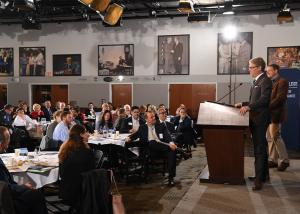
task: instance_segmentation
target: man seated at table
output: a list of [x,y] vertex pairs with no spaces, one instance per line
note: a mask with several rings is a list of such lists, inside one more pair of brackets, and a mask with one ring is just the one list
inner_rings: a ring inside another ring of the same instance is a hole
[[[168,132],[165,126],[163,126],[160,124],[156,124],[155,116],[153,112],[146,112],[145,118],[147,123],[140,126],[138,131],[129,136],[126,142],[129,143],[134,140],[138,138],[146,145],[153,154],[157,153],[167,157],[168,169],[169,174],[168,183],[169,186],[175,186],[174,179],[176,175],[176,154],[177,146],[172,142],[171,137]],[[161,142],[167,143],[163,145]]]
[[159,120],[157,120],[157,123],[161,123],[162,125],[166,126],[167,129],[170,134],[174,133],[175,131],[175,127],[173,123],[169,122],[165,119],[167,119],[167,112],[165,108],[164,107],[160,107],[158,111],[159,115],[158,114]]
[[53,134],[53,140],[58,141],[64,142],[65,141],[69,138],[69,126],[71,125],[72,119],[73,121],[72,115],[70,111],[66,111],[61,114],[61,121],[55,128]]
[[139,107],[137,106],[133,106],[131,109],[131,114],[132,116],[127,118],[122,122],[120,130],[120,133],[133,133],[137,131],[141,125],[145,124],[145,120],[139,116]]
[[[16,213],[21,214],[47,214],[48,212],[46,207],[45,200],[43,194],[39,190],[35,190],[30,183],[26,183],[23,185],[19,185],[14,181],[12,176],[0,158],[0,181],[7,183],[10,190],[14,206]],[[6,127],[0,126],[0,153],[5,152],[10,142],[10,133]],[[6,197],[3,194],[2,197]]]

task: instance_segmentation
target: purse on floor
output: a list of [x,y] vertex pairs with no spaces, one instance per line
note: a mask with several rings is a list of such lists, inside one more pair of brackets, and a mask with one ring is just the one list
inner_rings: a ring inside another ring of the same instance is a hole
[[[117,185],[112,171],[111,172],[111,180],[112,186],[111,190],[112,200],[112,206],[113,214],[125,214],[125,209],[122,198],[122,195],[119,193]],[[113,189],[114,187],[114,191]]]

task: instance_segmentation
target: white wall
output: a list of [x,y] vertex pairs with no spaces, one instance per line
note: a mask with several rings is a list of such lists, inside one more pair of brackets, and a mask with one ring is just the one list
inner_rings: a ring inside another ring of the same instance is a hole
[[[212,23],[188,23],[186,18],[160,19],[144,20],[124,20],[124,27],[116,28],[104,28],[100,22],[89,23],[85,22],[80,23],[42,24],[42,30],[38,31],[34,30],[30,31],[22,29],[20,25],[1,26],[0,39],[0,47],[14,47],[14,58],[15,78],[0,78],[0,82],[11,83],[49,83],[64,82],[86,84],[103,82],[102,77],[97,77],[97,67],[98,45],[107,44],[121,44],[130,43],[134,44],[135,77],[125,77],[125,82],[156,84],[175,82],[210,82],[225,83],[229,81],[229,76],[225,75],[217,75],[217,34],[221,32],[223,26],[229,22],[233,22],[237,25],[239,32],[253,32],[253,57],[260,56],[267,58],[267,47],[300,45],[300,22],[299,13],[293,13],[295,19],[294,23],[282,25],[278,25],[276,21],[277,14],[233,17],[216,17]],[[39,77],[22,77],[18,78],[19,72],[18,57],[19,59],[19,47],[33,47],[36,46],[46,46],[46,71],[52,71],[52,54],[60,54],[77,53],[82,54],[82,77],[48,77],[47,79]],[[157,35],[174,35],[177,34],[190,34],[190,76],[156,76],[157,72]],[[250,82],[249,75],[238,75],[236,79],[239,82]],[[8,90],[15,90],[10,85]],[[9,92],[8,96],[17,94]],[[9,97],[8,100],[18,100],[14,99]],[[244,96],[247,98],[248,94]]]

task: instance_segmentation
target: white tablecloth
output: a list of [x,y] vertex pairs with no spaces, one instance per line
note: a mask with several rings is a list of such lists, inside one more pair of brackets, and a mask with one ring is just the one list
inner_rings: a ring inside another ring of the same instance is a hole
[[[0,156],[3,161],[8,167],[9,170],[13,176],[13,178],[19,185],[29,182],[36,188],[40,188],[47,184],[53,183],[57,181],[59,176],[58,161],[58,156],[57,152],[42,152],[38,155],[34,155],[33,153],[29,153],[29,157],[21,157],[16,159],[25,160],[27,161],[22,165],[24,166],[19,166],[20,170],[12,169],[10,171],[10,167],[6,164],[8,164],[8,159],[12,157],[14,157],[14,153],[4,154],[0,155]],[[48,171],[44,173],[34,173],[26,171],[27,168],[31,166],[35,166],[36,165],[41,165],[47,167],[53,167]]]
[[101,145],[116,145],[124,147],[125,145],[125,139],[130,135],[128,134],[120,134],[118,138],[109,137],[105,138],[101,135],[94,135],[90,137],[88,143],[92,144]]

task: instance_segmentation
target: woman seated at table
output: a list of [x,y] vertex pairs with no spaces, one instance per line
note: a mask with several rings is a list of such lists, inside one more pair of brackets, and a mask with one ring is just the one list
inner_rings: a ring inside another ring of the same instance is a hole
[[104,112],[101,119],[99,123],[99,128],[100,132],[101,130],[105,130],[114,129],[114,126],[112,120],[112,115],[110,111],[108,110],[104,111]]
[[89,171],[95,168],[95,160],[94,155],[91,149],[89,148],[88,143],[89,134],[86,130],[84,126],[76,124],[70,129],[69,138],[68,140],[64,142],[60,148],[58,156],[59,158],[59,173],[61,178],[60,187],[60,197],[67,203],[73,207],[77,208],[80,196],[81,186],[82,181],[81,177],[81,173]]
[[39,104],[35,103],[33,106],[33,110],[30,114],[30,116],[31,118],[36,120],[39,121],[40,119],[40,118],[44,117],[44,113],[41,109],[41,106]]
[[51,139],[53,139],[53,134],[54,130],[57,125],[61,120],[61,117],[62,111],[58,110],[59,111],[54,112],[53,116],[54,120],[47,128],[46,135],[46,142],[50,140]]
[[16,111],[16,116],[12,125],[16,127],[23,127],[28,130],[28,129],[33,128],[38,125],[37,121],[32,120],[28,115],[26,115],[23,108],[18,108]]

